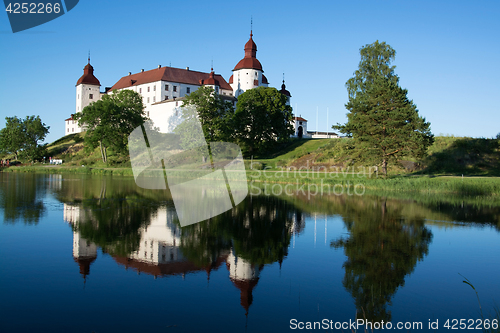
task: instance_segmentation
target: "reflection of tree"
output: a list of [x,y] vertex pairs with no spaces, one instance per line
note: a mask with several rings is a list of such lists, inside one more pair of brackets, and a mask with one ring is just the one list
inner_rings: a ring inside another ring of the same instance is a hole
[[[108,251],[114,254],[128,255],[138,248],[140,237],[139,228],[148,225],[152,216],[161,204],[161,201],[146,197],[139,192],[137,186],[126,186],[120,182],[112,181],[108,182],[108,178],[102,177],[81,188],[77,196],[82,201],[79,205],[85,212],[85,219],[78,221],[74,227],[80,232],[81,237],[100,246],[104,251]],[[71,192],[75,189],[71,183],[68,188],[62,188],[58,195],[62,197],[67,196],[67,190]],[[158,193],[160,191],[149,191]]]
[[21,218],[25,224],[37,224],[45,211],[45,207],[42,200],[43,195],[45,195],[46,184],[40,176],[32,173],[26,174],[0,173],[0,206],[4,211],[4,222],[9,223],[14,223]]
[[[215,256],[228,251],[233,247],[235,255],[248,261],[254,265],[260,265],[281,262],[287,254],[287,250],[290,243],[291,231],[298,212],[289,204],[275,197],[252,197],[245,200],[235,208],[208,221],[185,227],[184,226],[181,241],[181,248],[184,254],[191,260],[202,263],[212,262]],[[299,224],[303,222],[300,218]]]
[[345,287],[353,296],[360,317],[364,316],[371,321],[391,321],[391,313],[386,308],[399,287],[404,286],[405,276],[413,271],[417,262],[422,259],[428,252],[428,247],[432,239],[432,233],[425,227],[423,218],[406,219],[402,218],[398,207],[388,207],[385,201],[374,201],[372,205],[354,206],[355,202],[346,202],[343,217],[350,233],[350,237],[334,240],[331,245],[336,248],[343,248],[348,260],[344,263],[345,273],[343,283]]

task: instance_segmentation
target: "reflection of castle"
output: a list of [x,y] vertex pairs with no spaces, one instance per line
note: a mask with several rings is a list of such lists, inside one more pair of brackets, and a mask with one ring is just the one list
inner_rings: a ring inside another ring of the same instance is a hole
[[240,304],[245,308],[247,315],[250,306],[253,300],[252,292],[258,282],[260,273],[264,265],[257,266],[253,265],[245,259],[239,258],[234,254],[234,249],[232,249],[226,261],[226,266],[229,271],[230,279],[233,283],[240,291]]
[[[138,229],[140,240],[138,249],[127,256],[111,255],[117,263],[140,273],[144,273],[156,277],[181,276],[197,272],[206,272],[208,280],[212,270],[218,270],[225,262],[231,282],[240,290],[240,304],[245,310],[247,314],[253,300],[252,294],[258,282],[263,265],[254,265],[249,261],[238,256],[233,248],[219,252],[217,257],[205,264],[197,264],[187,259],[180,249],[182,230],[174,221],[175,214],[173,210],[166,208],[159,208],[151,217],[149,226]],[[80,267],[80,272],[85,279],[90,272],[90,265],[97,259],[97,245],[82,238],[79,231],[73,231],[73,257]],[[86,223],[92,217],[92,213],[78,206],[65,204],[64,211],[64,219],[71,224]],[[292,224],[288,232],[297,233],[303,229],[303,215],[294,214]],[[260,207],[258,211],[261,215],[273,214],[277,212]],[[196,236],[193,241],[199,242]],[[187,236],[185,234],[183,238],[185,242]]]

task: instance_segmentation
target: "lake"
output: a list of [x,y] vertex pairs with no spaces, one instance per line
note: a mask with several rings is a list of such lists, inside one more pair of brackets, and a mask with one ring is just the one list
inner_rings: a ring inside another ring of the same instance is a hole
[[[494,320],[500,301],[500,207],[486,201],[439,198],[398,198],[386,196],[312,196],[249,196],[235,208],[210,220],[180,228],[170,193],[162,190],[145,190],[136,186],[132,177],[0,173],[0,296],[0,332],[287,332],[310,328],[330,332],[351,332],[356,319],[369,321],[374,325],[390,322],[393,330],[410,331],[448,331],[454,326],[460,329],[460,318],[469,329],[485,326],[478,319]],[[356,327],[359,332],[366,331],[364,325]]]

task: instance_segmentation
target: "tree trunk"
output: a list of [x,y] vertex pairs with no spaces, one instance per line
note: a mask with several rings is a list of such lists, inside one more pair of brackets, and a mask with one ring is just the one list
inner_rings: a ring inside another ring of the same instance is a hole
[[106,162],[105,159],[104,151],[103,150],[102,141],[100,141],[100,150],[102,159],[104,163]]
[[385,176],[387,176],[387,160],[385,157],[382,162],[382,170]]

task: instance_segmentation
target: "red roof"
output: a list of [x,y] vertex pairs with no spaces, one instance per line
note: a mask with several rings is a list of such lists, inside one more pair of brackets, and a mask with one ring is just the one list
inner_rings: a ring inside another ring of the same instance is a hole
[[264,75],[262,75],[262,83],[264,84],[268,84],[268,80],[266,76]]
[[232,84],[233,82],[233,76],[232,74],[229,80],[229,84]]
[[214,85],[219,86],[219,81],[214,78],[214,76],[213,67],[210,74],[209,73],[209,78],[205,80],[200,80],[200,83],[204,85]]
[[93,74],[93,67],[92,67],[89,62],[84,68],[84,73],[78,80],[76,85],[83,84],[87,84],[100,86],[100,82],[99,81]]
[[284,95],[290,97],[291,97],[291,95],[289,91],[285,89],[287,88],[286,87],[283,79],[283,84],[282,84],[280,92]]
[[66,119],[65,120],[65,121],[74,120],[76,120],[74,118],[74,114],[72,114],[70,118]]
[[295,120],[307,122],[307,120],[301,117],[293,117],[293,120]]
[[263,71],[262,66],[256,57],[257,48],[255,43],[252,38],[253,36],[252,32],[251,32],[249,41],[245,44],[244,51],[245,49],[245,55],[243,59],[238,62],[238,63],[233,70],[244,69],[255,69]]
[[[203,81],[204,82],[210,78],[210,74],[191,70],[168,67],[162,67],[134,74],[128,75],[123,77],[111,87],[111,90],[118,89],[122,89],[143,84],[159,81],[165,81],[188,84],[201,86]],[[221,89],[233,91],[231,87],[221,75],[214,74],[214,80],[217,80]]]

